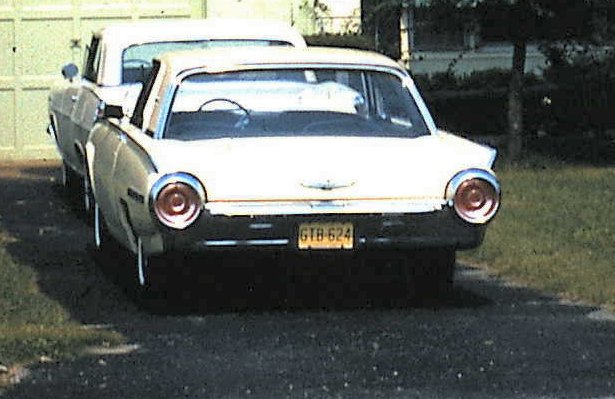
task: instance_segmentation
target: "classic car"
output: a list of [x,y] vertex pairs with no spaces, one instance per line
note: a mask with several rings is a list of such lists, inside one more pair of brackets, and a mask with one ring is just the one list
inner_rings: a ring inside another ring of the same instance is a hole
[[52,90],[49,97],[49,112],[50,122],[47,131],[52,137],[62,158],[62,174],[64,187],[71,188],[68,193],[83,195],[86,210],[90,209],[89,190],[84,174],[84,148],[89,132],[98,118],[108,116],[129,114],[142,87],[142,83],[151,72],[151,59],[166,51],[194,48],[254,46],[305,46],[305,41],[295,29],[283,23],[266,21],[219,19],[201,20],[169,20],[123,23],[108,26],[94,33],[86,52],[82,75],[78,76],[79,70],[75,64],[67,64],[61,71],[68,82]]
[[389,58],[371,52],[337,49],[280,47],[230,52],[217,49],[168,53],[155,59],[151,79],[146,83],[130,119],[108,118],[95,125],[86,146],[87,169],[95,201],[93,219],[95,248],[102,252],[119,245],[130,254],[135,281],[147,288],[155,277],[147,271],[154,260],[163,262],[167,254],[191,254],[217,250],[236,251],[243,248],[266,248],[294,253],[336,254],[386,249],[407,253],[410,260],[417,252],[427,256],[417,262],[422,270],[413,277],[425,292],[451,288],[456,249],[476,247],[482,242],[486,227],[497,212],[500,202],[500,185],[492,169],[497,151],[437,129],[410,75]]

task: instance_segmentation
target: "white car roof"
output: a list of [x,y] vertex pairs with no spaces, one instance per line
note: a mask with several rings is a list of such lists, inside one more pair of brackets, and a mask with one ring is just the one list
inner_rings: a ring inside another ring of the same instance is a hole
[[222,72],[256,67],[306,65],[327,65],[394,69],[406,73],[401,66],[391,59],[383,55],[367,51],[337,48],[313,47],[300,48],[286,47],[268,47],[266,48],[243,48],[238,51],[228,51],[228,49],[218,48],[172,52],[163,54],[159,59],[169,70],[170,74],[179,75],[184,71],[202,69],[211,72]]
[[240,19],[182,19],[147,21],[111,24],[99,30],[95,35],[113,43],[120,47],[125,48],[135,44],[163,41],[182,40],[215,39],[252,39],[275,40],[287,42],[296,47],[306,47],[305,41],[298,31],[287,24],[279,21]]
[[94,36],[100,38],[103,46],[103,65],[99,70],[98,83],[103,86],[116,86],[122,84],[122,54],[125,49],[134,45],[161,42],[209,40],[254,40],[277,41],[288,43],[295,47],[306,47],[305,41],[296,29],[285,23],[277,21],[234,19],[178,19],[172,20],[140,21],[136,22],[112,24],[96,32]]

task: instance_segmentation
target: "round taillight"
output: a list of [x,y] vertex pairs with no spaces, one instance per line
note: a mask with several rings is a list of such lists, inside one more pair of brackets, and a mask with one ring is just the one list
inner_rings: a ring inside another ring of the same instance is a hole
[[462,219],[471,223],[485,223],[493,217],[498,210],[500,198],[499,193],[493,185],[487,181],[479,178],[474,178],[462,182],[456,190],[454,198],[454,208],[456,212]]
[[200,213],[202,205],[201,197],[197,191],[188,184],[181,182],[172,182],[165,185],[159,192],[154,203],[154,211],[159,220],[164,224],[172,228],[181,229],[185,228],[194,222]]

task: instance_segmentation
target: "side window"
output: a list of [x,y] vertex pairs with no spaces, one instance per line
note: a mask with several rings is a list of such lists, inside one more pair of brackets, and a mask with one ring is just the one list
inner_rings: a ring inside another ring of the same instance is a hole
[[132,124],[141,128],[143,127],[144,117],[144,111],[148,100],[152,92],[160,67],[160,62],[154,59],[153,63],[152,70],[142,90],[137,102],[131,121]]
[[403,86],[397,77],[382,73],[373,73],[370,78],[373,89],[372,93],[375,110],[375,114],[379,120],[390,122],[391,124],[410,128],[413,127],[422,131],[427,129],[425,123],[411,95]]
[[93,37],[90,45],[87,52],[83,70],[83,77],[88,80],[92,82],[96,82],[100,63],[101,53],[100,38]]

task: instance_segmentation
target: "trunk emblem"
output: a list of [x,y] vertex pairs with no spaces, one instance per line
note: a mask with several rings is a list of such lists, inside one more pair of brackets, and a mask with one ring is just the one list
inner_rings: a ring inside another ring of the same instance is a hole
[[308,188],[317,189],[326,191],[330,191],[334,189],[344,188],[353,186],[357,181],[343,181],[335,182],[328,179],[324,181],[320,181],[300,182],[301,186]]

